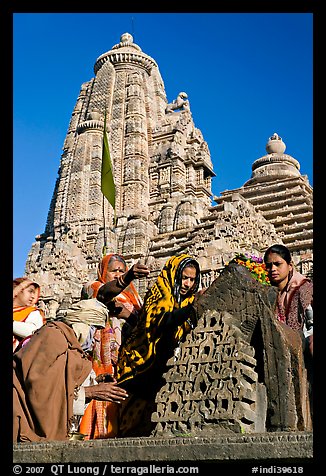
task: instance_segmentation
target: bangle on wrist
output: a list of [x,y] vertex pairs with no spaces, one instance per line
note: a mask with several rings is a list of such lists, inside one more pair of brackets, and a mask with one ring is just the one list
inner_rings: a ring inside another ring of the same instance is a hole
[[127,286],[127,282],[126,284],[123,278],[123,276],[126,276],[124,275],[121,276],[117,277],[117,286],[121,288],[125,288]]

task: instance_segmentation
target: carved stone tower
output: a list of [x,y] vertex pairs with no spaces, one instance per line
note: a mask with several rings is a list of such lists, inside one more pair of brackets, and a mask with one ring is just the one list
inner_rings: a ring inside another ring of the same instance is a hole
[[[129,33],[121,35],[121,41],[97,59],[94,68],[95,77],[83,84],[73,112],[64,144],[59,171],[44,233],[36,237],[26,264],[26,272],[40,283],[45,301],[59,303],[63,300],[76,300],[80,295],[81,284],[96,275],[96,267],[101,256],[105,236],[108,245],[107,250],[122,253],[128,262],[133,261],[148,254],[150,238],[160,231],[166,232],[191,226],[194,222],[194,213],[201,217],[210,204],[212,168],[208,147],[201,134],[194,126],[185,93],[181,93],[181,103],[172,103],[171,113],[166,113],[167,101],[163,82],[156,62],[142,51]],[[103,199],[100,187],[101,173],[102,139],[105,113],[116,192],[116,209],[117,223],[113,229],[114,212],[110,204]]]
[[[278,161],[274,152],[256,161],[252,179],[240,189],[226,193],[212,206],[211,179],[215,176],[208,146],[200,130],[195,127],[187,94],[181,91],[173,102],[168,103],[163,82],[156,62],[135,44],[131,35],[126,33],[121,36],[121,41],[97,59],[94,66],[95,77],[83,84],[73,111],[63,147],[60,166],[44,232],[36,237],[26,263],[26,275],[40,284],[43,301],[47,307],[49,316],[53,316],[58,307],[79,300],[83,282],[96,278],[96,268],[102,256],[103,245],[107,244],[107,252],[122,253],[129,265],[139,259],[145,259],[151,267],[150,281],[139,281],[139,291],[142,295],[158,274],[167,258],[174,254],[188,252],[197,258],[201,266],[203,286],[208,286],[228,261],[237,252],[249,252],[260,255],[271,243],[282,242],[282,227],[276,230],[279,214],[276,209],[272,217],[259,201],[252,199],[252,189],[259,196],[264,195],[263,202],[274,202],[273,192],[265,197],[263,176],[273,171],[276,181],[279,168],[285,163],[294,171],[290,179],[296,181],[302,193],[305,186],[294,159],[285,160],[283,155]],[[116,192],[116,224],[114,220],[114,211],[101,192],[101,171],[104,118],[105,116]]]

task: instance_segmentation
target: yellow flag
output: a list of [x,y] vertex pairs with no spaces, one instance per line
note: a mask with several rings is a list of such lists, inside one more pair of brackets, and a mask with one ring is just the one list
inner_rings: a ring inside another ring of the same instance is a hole
[[101,181],[101,189],[102,193],[107,199],[112,206],[115,211],[115,187],[113,175],[112,165],[110,155],[108,140],[106,130],[106,117],[105,115],[104,126],[103,139],[102,158]]

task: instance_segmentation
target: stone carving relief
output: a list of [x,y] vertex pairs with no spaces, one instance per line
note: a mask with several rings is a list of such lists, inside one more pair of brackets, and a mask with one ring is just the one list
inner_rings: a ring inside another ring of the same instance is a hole
[[130,84],[126,89],[126,95],[128,98],[132,96],[136,96],[140,97],[142,92],[141,86],[140,83],[130,83]]
[[132,85],[136,85],[141,86],[143,79],[140,73],[138,72],[133,72],[129,74],[128,73],[127,80],[128,84]]
[[193,206],[190,200],[184,200],[177,206],[175,216],[174,230],[184,229],[188,229],[194,227],[197,223],[195,215],[195,211]]
[[[82,283],[88,281],[88,274],[87,263],[82,249],[83,245],[80,229],[69,229],[65,234],[61,235],[61,240],[55,241],[49,237],[43,244],[39,243],[39,249],[42,256],[43,266],[41,272],[35,265],[32,260],[27,260],[26,267],[26,275],[40,284],[41,288],[41,297],[47,308],[47,318],[54,317],[52,313],[55,308],[59,306],[65,296],[70,296],[70,302],[79,300]],[[49,309],[48,306],[50,300],[52,303]]]
[[159,171],[160,175],[159,176],[159,183],[161,186],[164,185],[169,185],[170,181],[171,170],[170,167],[166,167],[164,168],[160,168]]
[[188,97],[187,93],[183,92],[180,92],[175,100],[167,105],[165,111],[167,113],[171,113],[176,110],[189,110],[190,108]]
[[143,103],[140,99],[140,98],[132,96],[127,103],[126,114],[131,114],[129,115],[136,114],[141,114],[143,110]]
[[141,134],[141,133],[145,134],[146,130],[145,129],[145,121],[140,117],[129,117],[126,121],[126,134],[130,134],[132,133],[137,134]]
[[[253,350],[244,340],[239,330],[231,326],[232,316],[225,312],[220,313],[216,311],[203,314],[195,330],[188,336],[186,341],[175,355],[172,366],[165,376],[167,383],[160,391],[157,397],[157,412],[153,416],[153,420],[158,422],[155,432],[155,436],[176,436],[180,433],[194,435],[203,434],[207,435],[216,430],[216,425],[220,430],[240,432],[254,426],[256,417],[253,410],[256,399],[255,395],[257,375],[254,369],[256,364]],[[172,364],[171,360],[168,365]]]
[[172,204],[166,204],[162,209],[160,213],[160,215],[158,219],[158,227],[159,233],[163,233],[172,232],[173,228],[175,212],[173,207]]

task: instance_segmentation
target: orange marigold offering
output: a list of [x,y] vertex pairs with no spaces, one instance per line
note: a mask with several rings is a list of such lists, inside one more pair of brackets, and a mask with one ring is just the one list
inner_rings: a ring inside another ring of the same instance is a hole
[[245,267],[249,270],[252,277],[259,282],[264,285],[270,285],[270,283],[267,272],[265,264],[262,257],[258,257],[253,255],[239,253],[227,264],[235,263],[239,264]]

